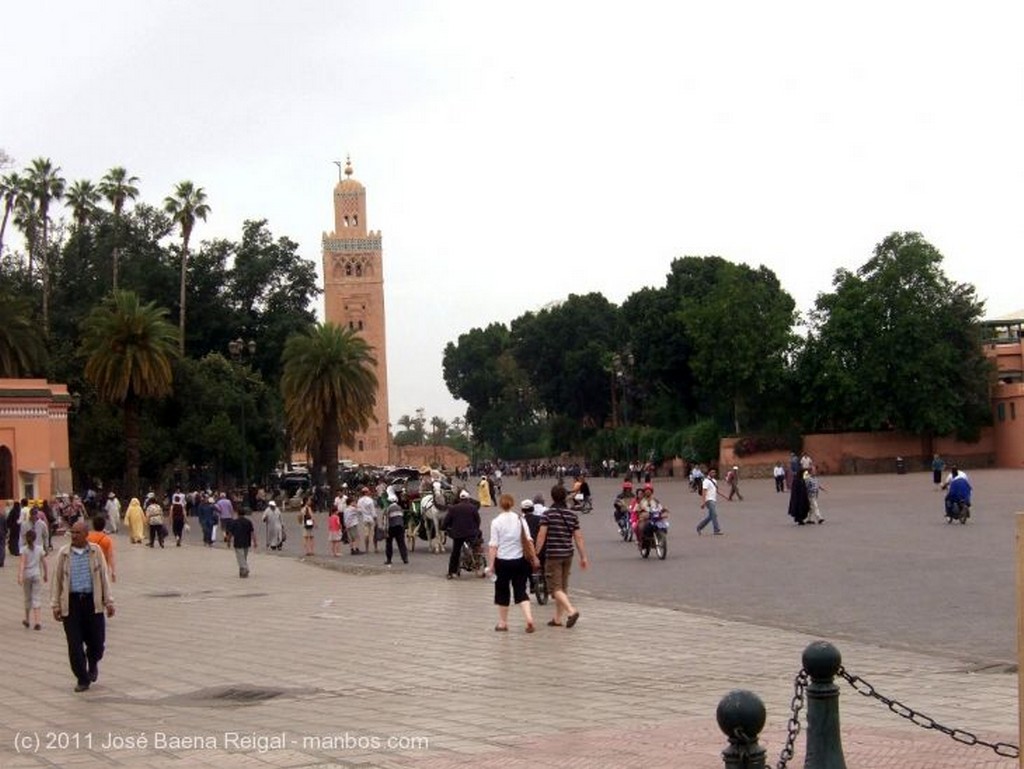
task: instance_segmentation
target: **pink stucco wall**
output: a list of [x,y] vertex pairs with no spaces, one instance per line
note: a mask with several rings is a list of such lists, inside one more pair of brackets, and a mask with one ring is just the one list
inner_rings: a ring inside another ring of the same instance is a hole
[[[896,457],[903,457],[908,472],[929,469],[932,458],[925,441],[920,437],[902,433],[863,433],[814,434],[803,436],[803,451],[811,456],[819,472],[826,474],[852,474],[896,471]],[[947,463],[956,462],[966,467],[987,467],[995,464],[995,444],[992,428],[984,428],[978,443],[965,443],[946,438],[936,439],[932,447]],[[719,463],[724,467],[735,465],[742,467],[746,477],[767,477],[778,460],[788,465],[789,451],[775,451],[737,457],[733,449],[737,438],[724,438],[720,443]]]
[[5,446],[10,451],[12,458],[13,497],[27,496],[30,484],[34,498],[50,498],[57,492],[71,492],[70,483],[71,478],[67,419],[70,400],[66,385],[50,383],[42,379],[0,379],[0,446]]

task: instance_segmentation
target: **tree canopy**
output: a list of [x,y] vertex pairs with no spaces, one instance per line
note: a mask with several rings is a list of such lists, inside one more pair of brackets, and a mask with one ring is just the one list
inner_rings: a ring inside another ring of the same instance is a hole
[[840,269],[833,280],[833,291],[819,295],[811,316],[811,328],[799,362],[802,409],[806,422],[815,429],[856,430],[898,429],[925,436],[955,435],[973,439],[989,417],[988,388],[992,374],[983,353],[978,326],[983,310],[972,285],[952,283],[941,271],[942,255],[918,233],[893,233],[877,245],[873,256],[855,272]]

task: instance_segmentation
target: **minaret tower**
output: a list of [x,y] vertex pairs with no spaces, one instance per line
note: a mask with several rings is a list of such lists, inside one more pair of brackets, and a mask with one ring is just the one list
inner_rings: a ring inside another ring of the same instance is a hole
[[389,463],[389,426],[386,337],[381,232],[367,230],[365,187],[352,177],[353,171],[351,163],[347,157],[342,175],[339,161],[339,181],[334,190],[334,232],[323,234],[323,257],[325,320],[355,330],[368,344],[376,361],[378,388],[373,420],[366,432],[357,434],[354,448],[341,447],[340,457],[358,462],[382,465]]

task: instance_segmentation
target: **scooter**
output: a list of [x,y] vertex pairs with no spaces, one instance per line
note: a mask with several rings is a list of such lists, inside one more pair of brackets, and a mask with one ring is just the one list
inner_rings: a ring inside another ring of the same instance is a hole
[[661,508],[650,511],[648,520],[644,523],[638,525],[638,529],[642,527],[642,531],[638,531],[639,540],[638,544],[642,558],[647,559],[653,547],[659,560],[664,560],[667,556],[667,537],[669,526],[668,511]]

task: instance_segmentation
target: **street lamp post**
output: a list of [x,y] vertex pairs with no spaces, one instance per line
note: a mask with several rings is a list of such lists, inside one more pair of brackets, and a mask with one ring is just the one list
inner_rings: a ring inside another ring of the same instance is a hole
[[[248,449],[246,433],[245,406],[245,378],[243,374],[243,381],[240,424],[243,444],[242,461],[242,483],[244,494],[248,495],[247,457]],[[251,358],[256,352],[256,343],[253,339],[246,342],[239,338],[228,342],[229,352],[236,363],[240,363],[244,352]]]

